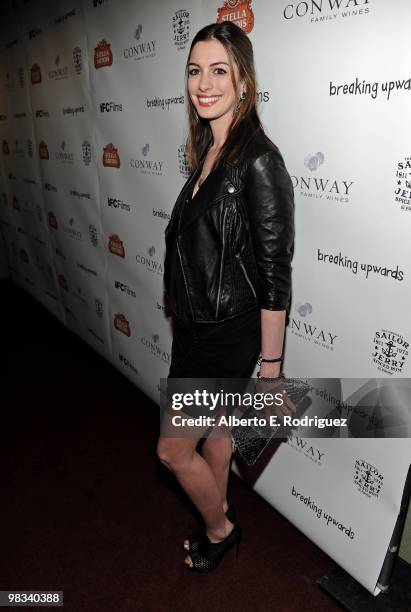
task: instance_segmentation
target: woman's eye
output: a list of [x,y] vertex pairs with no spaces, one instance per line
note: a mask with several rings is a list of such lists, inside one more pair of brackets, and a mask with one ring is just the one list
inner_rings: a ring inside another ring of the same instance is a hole
[[[197,68],[192,68],[188,70],[189,77],[190,76],[195,76],[199,74],[199,69]],[[225,69],[221,68],[215,68],[214,73],[218,75],[223,75],[227,73],[227,72]]]

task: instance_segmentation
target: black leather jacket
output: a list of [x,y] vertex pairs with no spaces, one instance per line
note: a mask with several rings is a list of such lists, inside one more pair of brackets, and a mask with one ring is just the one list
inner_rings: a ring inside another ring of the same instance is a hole
[[[171,258],[173,241],[177,241],[176,247],[181,264],[190,307],[192,320],[197,323],[217,323],[234,317],[257,307],[270,310],[287,310],[287,321],[291,299],[291,263],[294,246],[294,197],[292,183],[279,150],[260,129],[253,136],[236,163],[222,162],[207,177],[199,190],[191,207],[186,195],[188,186],[197,171],[191,174],[176,201],[171,218],[165,230],[166,250],[164,266],[164,285],[166,301],[172,306],[174,298],[171,294],[173,269]],[[187,206],[181,227],[176,227],[183,204]],[[205,156],[211,141],[201,156],[199,166]]]

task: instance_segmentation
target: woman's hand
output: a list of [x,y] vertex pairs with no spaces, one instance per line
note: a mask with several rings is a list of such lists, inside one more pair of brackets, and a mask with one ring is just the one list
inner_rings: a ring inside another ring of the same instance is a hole
[[[274,396],[277,394],[281,394],[283,402],[281,405],[278,405],[270,399],[270,404],[264,405],[264,410],[266,418],[269,419],[270,415],[277,416],[279,420],[279,424],[282,424],[282,420],[284,416],[290,416],[296,412],[296,407],[290,399],[284,386],[284,381],[281,377],[279,380],[271,382],[262,380],[258,378],[255,388],[257,393],[270,394]],[[268,376],[267,374],[263,374],[260,369],[260,376]],[[270,378],[274,378],[274,376],[270,376]]]

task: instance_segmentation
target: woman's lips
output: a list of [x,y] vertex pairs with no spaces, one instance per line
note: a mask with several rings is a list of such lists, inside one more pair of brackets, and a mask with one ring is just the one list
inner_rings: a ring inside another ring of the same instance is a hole
[[210,107],[216,103],[220,98],[222,96],[197,96],[198,100],[200,106],[205,107]]

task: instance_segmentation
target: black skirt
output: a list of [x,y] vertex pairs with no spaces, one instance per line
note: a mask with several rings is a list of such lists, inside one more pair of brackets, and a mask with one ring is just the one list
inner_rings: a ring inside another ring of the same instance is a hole
[[[183,325],[178,319],[174,317],[174,325],[170,368],[168,378],[189,378],[193,379],[202,378],[247,379],[251,377],[261,350],[261,311],[259,307],[251,311],[219,323]],[[182,410],[191,416],[197,416],[205,412],[194,406],[187,406]]]

